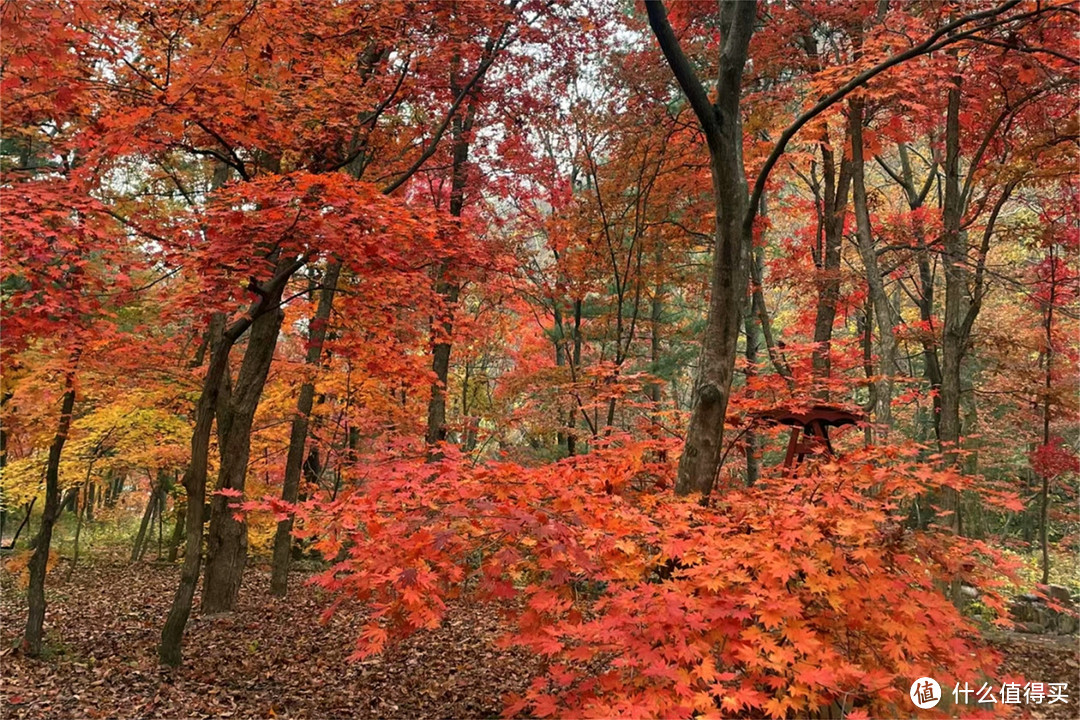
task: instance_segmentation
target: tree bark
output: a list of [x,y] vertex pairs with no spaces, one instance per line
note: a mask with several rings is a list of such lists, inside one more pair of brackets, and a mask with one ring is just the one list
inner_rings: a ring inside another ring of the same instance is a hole
[[[324,275],[317,308],[310,325],[306,362],[312,375],[300,388],[295,415],[292,421],[282,492],[282,501],[291,504],[297,502],[310,416],[314,404],[315,390],[314,374],[321,364],[322,352],[335,293],[341,269],[340,262],[330,261]],[[283,597],[287,594],[288,572],[291,559],[291,535],[294,518],[290,515],[278,523],[274,540],[272,573],[270,591],[273,596]]]
[[159,658],[164,665],[177,666],[182,660],[182,638],[191,610],[201,564],[204,507],[210,442],[220,392],[228,370],[229,353],[236,341],[254,322],[267,312],[280,313],[279,303],[286,282],[304,262],[300,259],[278,272],[271,280],[258,286],[259,299],[254,302],[247,313],[223,328],[224,316],[218,315],[210,325],[211,345],[210,360],[197,407],[191,443],[191,458],[185,473],[184,484],[187,495],[186,546],[180,581],[162,631]]
[[899,324],[900,318],[886,290],[877,259],[877,253],[873,237],[866,190],[864,152],[862,128],[863,124],[863,104],[861,98],[853,98],[849,104],[850,134],[852,145],[852,183],[859,253],[864,266],[870,296],[878,328],[879,359],[878,374],[880,378],[874,385],[875,418],[882,437],[886,437],[891,427],[891,404],[893,393],[893,375],[896,371],[897,346],[894,327]]
[[44,586],[54,524],[60,510],[59,469],[63,449],[69,433],[75,399],[74,379],[81,349],[76,348],[71,359],[71,365],[65,376],[65,391],[62,399],[59,425],[50,448],[46,469],[45,503],[33,553],[29,562],[28,616],[21,646],[24,652],[33,658],[41,654],[46,606]]
[[[945,301],[942,344],[941,416],[939,422],[940,444],[946,465],[955,465],[960,457],[960,413],[961,367],[966,339],[964,329],[964,296],[967,292],[966,245],[960,226],[962,209],[959,180],[961,76],[955,75],[948,93],[945,146],[945,186],[943,210],[943,260],[945,280]],[[958,535],[962,529],[962,523],[959,493],[953,488],[943,487],[942,507],[949,514],[948,525]]]
[[153,515],[158,502],[159,488],[162,481],[161,475],[161,471],[159,470],[157,479],[151,488],[144,513],[132,548],[131,561],[133,563],[141,559],[145,551],[145,538],[148,526]]
[[[244,493],[253,421],[272,362],[284,313],[280,308],[281,288],[268,300],[272,307],[253,322],[243,360],[230,399],[228,410],[228,429],[220,448],[221,461],[216,489]],[[240,589],[247,551],[247,520],[236,518],[230,506],[235,498],[215,493],[212,499],[201,610],[205,615],[233,610]]]
[[[831,374],[831,343],[840,293],[840,266],[844,224],[851,181],[850,162],[842,158],[838,172],[832,150],[827,146],[827,139],[821,146],[824,193],[819,202],[819,221],[824,242],[822,248],[814,254],[818,272],[817,283],[817,303],[814,329],[812,363],[815,379],[828,379]],[[824,399],[828,398],[827,389],[821,389],[818,394]]]
[[[446,418],[446,402],[455,312],[461,289],[460,283],[451,277],[452,269],[449,261],[445,261],[436,269],[435,286],[436,294],[442,299],[443,317],[433,320],[432,370],[436,380],[432,383],[428,406],[426,440],[430,447],[446,440],[447,435]],[[449,212],[452,217],[460,218],[465,204],[464,192],[467,179],[467,166],[470,147],[469,136],[475,119],[475,106],[470,106],[465,116],[455,115],[452,122],[452,156]],[[459,91],[455,67],[452,71],[451,86],[456,95]]]
[[706,328],[692,400],[693,405],[676,483],[676,492],[681,495],[696,493],[709,496],[719,470],[725,419],[741,327],[741,313],[748,287],[748,259],[751,249],[751,225],[748,221],[749,195],[743,163],[743,143],[740,107],[742,75],[758,9],[755,2],[723,3],[720,20],[724,42],[720,55],[715,104],[703,86],[677,41],[661,2],[647,2],[648,20],[678,83],[686,95],[703,130],[709,150],[716,216],[715,240],[710,281],[711,292]]

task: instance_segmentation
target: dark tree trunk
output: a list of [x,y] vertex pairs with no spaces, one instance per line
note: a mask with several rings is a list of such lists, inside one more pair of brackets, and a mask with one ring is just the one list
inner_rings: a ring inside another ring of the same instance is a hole
[[741,326],[741,313],[748,286],[748,259],[751,249],[751,225],[748,221],[749,195],[743,163],[743,139],[740,108],[742,74],[756,17],[756,2],[723,3],[720,21],[724,42],[720,55],[715,104],[698,79],[693,68],[681,49],[661,3],[646,4],[650,25],[679,84],[687,96],[703,130],[709,150],[716,216],[716,234],[712,263],[708,317],[693,396],[693,409],[678,470],[676,492],[683,495],[694,493],[709,495],[719,470],[725,419]]
[[[320,365],[334,296],[342,264],[333,260],[327,267],[323,280],[316,311],[310,325],[306,361],[313,376],[301,386],[292,423],[283,484],[282,500],[289,504],[297,502],[310,416],[314,404],[315,388],[314,373]],[[278,523],[273,545],[273,564],[270,591],[272,595],[282,597],[287,593],[288,570],[291,558],[291,535],[294,517],[290,516]]]
[[196,410],[195,424],[191,444],[191,458],[183,480],[187,496],[186,546],[180,581],[162,631],[159,659],[164,665],[177,666],[182,662],[182,637],[191,611],[201,564],[204,509],[210,440],[220,393],[227,375],[230,349],[252,323],[266,313],[281,313],[279,304],[285,284],[302,263],[298,261],[283,269],[272,279],[258,287],[260,297],[245,314],[223,329],[225,316],[217,314],[209,329],[211,350],[209,364]]
[[176,502],[175,519],[174,527],[168,548],[168,562],[174,562],[177,560],[179,550],[184,534],[185,520],[187,512],[186,503]]
[[[823,246],[814,253],[817,266],[817,303],[814,328],[812,365],[816,379],[828,379],[831,374],[831,342],[840,294],[840,266],[844,224],[847,208],[851,176],[849,161],[842,159],[838,172],[833,152],[828,146],[827,141],[820,146],[823,164],[824,193],[818,202],[821,233],[824,241]],[[821,390],[819,394],[826,400],[828,395],[827,390]]]
[[[228,428],[221,446],[221,461],[216,489],[243,492],[245,487],[252,425],[273,358],[284,314],[278,305],[282,296],[280,289],[270,300],[272,307],[252,323],[248,343],[235,385],[232,389],[228,410]],[[230,505],[235,499],[218,493],[212,496],[205,574],[201,608],[204,615],[230,611],[234,608],[246,562],[247,544],[246,520],[236,518]]]
[[[745,338],[746,380],[749,385],[757,374],[758,352],[760,339],[758,326],[754,319],[752,308],[748,307],[745,314],[744,326]],[[760,476],[759,453],[759,444],[758,435],[752,425],[745,433],[746,484],[749,488],[756,484]],[[748,298],[748,306],[752,304],[752,299]]]
[[45,503],[33,553],[29,562],[28,618],[21,646],[24,652],[33,657],[39,656],[42,648],[43,628],[46,607],[45,592],[45,578],[54,525],[60,510],[59,469],[63,448],[69,433],[75,398],[74,379],[80,353],[78,349],[73,353],[70,370],[66,373],[65,386],[58,429],[50,448],[46,469]]
[[154,514],[159,498],[159,491],[162,481],[161,471],[159,470],[157,479],[151,488],[144,513],[142,518],[138,532],[133,545],[131,557],[131,562],[135,562],[141,559],[145,551],[147,529]]
[[[449,262],[442,262],[436,271],[435,286],[436,292],[442,301],[443,317],[433,320],[432,370],[437,378],[432,385],[428,406],[426,441],[429,445],[435,445],[446,440],[447,435],[446,418],[446,399],[455,312],[461,289],[459,282],[451,277],[453,271]],[[452,157],[449,212],[452,217],[460,218],[464,207],[468,157],[470,148],[469,135],[472,129],[475,116],[475,106],[471,106],[464,117],[457,115],[453,118],[451,127]],[[460,94],[455,66],[451,72],[451,85],[455,95]]]
[[[222,380],[228,369],[228,354],[234,340],[223,337],[212,339],[211,357],[196,413],[196,419],[191,444],[191,458],[184,477],[184,484],[187,496],[186,546],[180,581],[168,616],[162,631],[162,640],[159,649],[159,659],[164,665],[175,666],[180,665],[183,632],[190,614],[199,574],[202,552],[203,519],[210,440],[213,427],[218,394],[222,385]],[[212,323],[211,334],[216,329]]]
[[[948,95],[946,126],[945,188],[943,212],[943,260],[945,280],[945,301],[942,346],[941,416],[939,422],[941,448],[947,465],[955,464],[959,458],[961,430],[960,413],[961,367],[966,339],[964,329],[964,297],[968,290],[966,265],[967,261],[966,243],[961,230],[962,201],[959,182],[960,136],[960,76],[954,76]],[[959,492],[946,486],[942,491],[942,507],[949,513],[948,526],[959,535],[962,529],[962,522]]]

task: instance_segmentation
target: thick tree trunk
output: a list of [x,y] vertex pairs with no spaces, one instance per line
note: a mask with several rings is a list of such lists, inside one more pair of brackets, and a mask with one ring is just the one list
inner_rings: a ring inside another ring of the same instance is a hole
[[50,448],[46,469],[45,503],[33,553],[29,562],[28,616],[21,646],[24,652],[33,657],[39,656],[42,648],[43,628],[46,607],[45,592],[45,578],[54,525],[60,510],[61,501],[59,485],[59,469],[63,448],[68,436],[75,399],[74,376],[81,350],[76,349],[71,360],[71,366],[66,375],[65,386],[58,429]]
[[724,43],[720,54],[715,103],[711,102],[673,32],[662,3],[647,3],[650,25],[675,76],[691,104],[707,139],[716,213],[715,243],[713,252],[708,316],[692,401],[693,405],[676,483],[677,494],[698,493],[706,497],[711,491],[721,462],[724,426],[741,326],[741,313],[748,286],[748,263],[752,242],[748,190],[743,162],[743,138],[740,107],[742,74],[756,18],[756,2],[723,3],[720,20]]
[[[220,449],[221,461],[216,489],[243,492],[245,487],[252,425],[273,358],[284,313],[280,307],[281,289],[268,300],[272,307],[253,322],[241,367],[231,394],[228,410],[228,429]],[[235,498],[215,493],[212,498],[205,573],[201,609],[204,615],[232,611],[241,585],[247,550],[247,526],[245,520],[236,518],[230,505]]]
[[[315,390],[314,375],[321,364],[322,352],[341,266],[339,262],[333,261],[328,264],[323,280],[317,308],[310,325],[306,362],[313,376],[302,384],[298,395],[296,411],[292,422],[282,492],[282,500],[289,504],[297,502],[310,416],[314,404]],[[294,517],[290,516],[278,523],[274,539],[273,562],[270,590],[272,595],[282,597],[286,595],[289,565],[291,558],[291,535]]]

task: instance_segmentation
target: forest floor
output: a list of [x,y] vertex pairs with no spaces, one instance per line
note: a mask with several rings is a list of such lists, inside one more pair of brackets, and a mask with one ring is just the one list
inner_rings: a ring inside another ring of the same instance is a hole
[[[287,600],[268,597],[268,573],[255,569],[247,573],[237,612],[211,618],[192,617],[185,640],[185,664],[177,670],[159,668],[155,651],[161,624],[176,586],[178,567],[151,563],[134,565],[101,559],[78,567],[69,579],[63,563],[50,572],[46,654],[44,660],[32,660],[12,651],[24,623],[25,599],[15,577],[3,571],[0,603],[0,718],[200,718],[204,717],[359,718],[377,717],[426,718],[494,717],[500,713],[503,695],[524,691],[538,666],[527,654],[497,648],[494,641],[501,633],[499,614],[486,607],[454,607],[442,629],[416,635],[379,657],[358,663],[348,662],[363,618],[358,608],[343,608],[325,625],[318,620],[328,601],[319,589],[303,584],[297,574]],[[990,640],[1004,653],[1006,673],[1046,682],[1068,682],[1069,705],[1025,706],[1035,718],[1077,718],[1080,666],[1077,638],[996,633]]]
[[11,651],[25,622],[25,597],[12,576],[4,572],[0,604],[0,718],[217,718],[270,717],[293,718],[427,718],[498,717],[504,693],[524,692],[537,667],[527,654],[496,648],[494,641],[502,632],[498,614],[489,607],[456,607],[442,628],[413,636],[378,657],[359,662],[346,661],[356,646],[363,618],[357,608],[342,607],[324,626],[318,619],[330,602],[320,589],[303,584],[300,574],[293,574],[288,599],[269,597],[269,573],[254,569],[246,572],[237,611],[212,618],[200,618],[196,605],[184,639],[184,666],[173,671],[158,667],[156,652],[161,627],[178,581],[178,567],[149,563],[132,565],[106,561],[81,566],[66,580],[66,563],[49,572],[45,659],[37,662]]

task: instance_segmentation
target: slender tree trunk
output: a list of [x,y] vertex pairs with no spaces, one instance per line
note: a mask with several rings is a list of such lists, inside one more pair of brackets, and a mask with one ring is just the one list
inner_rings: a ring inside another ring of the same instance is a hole
[[[253,421],[272,362],[284,313],[280,308],[281,288],[269,299],[270,308],[252,323],[246,350],[230,399],[228,413],[228,429],[220,449],[221,461],[216,489],[244,493]],[[240,589],[247,550],[247,527],[245,519],[236,519],[230,505],[235,499],[215,492],[212,498],[205,573],[201,609],[205,615],[233,610]],[[282,270],[283,263],[279,263],[278,272]]]
[[[946,465],[955,465],[960,456],[960,413],[961,367],[966,339],[963,326],[965,317],[964,296],[968,291],[966,266],[967,260],[966,246],[960,227],[962,208],[959,180],[960,136],[960,77],[956,74],[948,93],[946,128],[945,186],[943,216],[944,247],[943,260],[946,287],[942,345],[941,417],[939,423],[941,448]],[[962,530],[960,496],[956,489],[945,487],[942,493],[942,507],[949,514],[949,527],[958,535]]]
[[[828,137],[821,147],[824,194],[819,203],[819,219],[825,246],[815,253],[818,264],[817,295],[812,362],[815,378],[826,379],[831,376],[831,343],[840,293],[840,266],[844,224],[847,208],[851,176],[849,161],[841,159],[838,174],[833,152],[828,146]],[[828,398],[828,389],[821,389],[818,394],[824,399]]]
[[[300,387],[296,410],[292,423],[281,500],[291,504],[297,501],[310,418],[315,396],[315,374],[321,363],[322,353],[334,296],[342,265],[335,260],[328,264],[324,277],[315,314],[310,325],[306,362],[313,376]],[[287,592],[288,571],[291,558],[291,535],[294,518],[290,515],[278,523],[274,540],[272,573],[270,591],[273,596],[284,597]]]
[[[435,445],[446,440],[446,396],[449,373],[454,316],[461,289],[459,282],[451,277],[453,270],[449,261],[440,264],[436,272],[435,285],[436,293],[442,300],[443,317],[433,321],[432,369],[436,377],[432,385],[428,406],[426,441],[428,445]],[[460,218],[464,207],[468,157],[470,148],[469,137],[475,117],[475,107],[471,106],[464,117],[455,114],[451,126],[452,156],[449,212],[452,217]],[[455,95],[460,93],[456,77],[457,68],[451,70],[451,84]]]
[[145,539],[148,526],[153,516],[158,500],[158,490],[162,481],[161,476],[161,472],[159,469],[157,481],[152,485],[140,526],[133,545],[131,557],[131,562],[135,562],[141,559],[145,550]]
[[73,553],[72,562],[67,574],[67,578],[70,578],[73,574],[79,561],[80,541],[81,530],[83,525],[84,517],[88,515],[90,506],[89,498],[89,492],[92,487],[90,484],[86,484],[84,490],[87,495],[81,507],[81,511],[78,515],[77,520],[73,543]]
[[879,359],[878,374],[882,377],[875,385],[873,392],[875,403],[875,418],[882,436],[887,436],[891,427],[891,404],[893,393],[893,376],[896,371],[897,346],[894,328],[900,321],[899,316],[888,295],[877,260],[877,254],[873,239],[867,196],[862,128],[863,122],[863,106],[861,98],[853,98],[849,104],[850,134],[852,145],[852,176],[853,194],[859,251],[863,264],[879,332]]
[[168,562],[175,562],[177,559],[180,545],[184,535],[185,522],[187,511],[186,503],[180,503],[176,503],[174,529],[169,543]]
[[73,353],[70,367],[66,374],[65,385],[58,428],[50,449],[46,470],[45,504],[33,553],[29,562],[28,618],[21,646],[24,652],[33,658],[41,654],[46,605],[45,592],[45,578],[54,524],[60,510],[59,470],[63,447],[68,437],[75,400],[75,370],[82,350],[77,347]]
[[[749,386],[757,373],[759,341],[759,330],[751,308],[747,308],[744,321],[746,366],[745,371],[746,381]],[[759,456],[759,436],[752,425],[745,433],[746,483],[748,487],[754,486],[760,477]],[[752,298],[748,298],[747,304],[752,306]]]
[[[1042,412],[1043,428],[1043,447],[1050,445],[1052,364],[1053,360],[1053,312],[1056,299],[1056,266],[1052,247],[1051,246],[1050,263],[1051,277],[1044,328],[1046,345],[1045,360],[1044,391]],[[1050,561],[1048,543],[1048,517],[1050,482],[1049,473],[1043,472],[1042,477],[1039,532],[1042,562],[1042,581],[1044,585],[1049,583]]]

